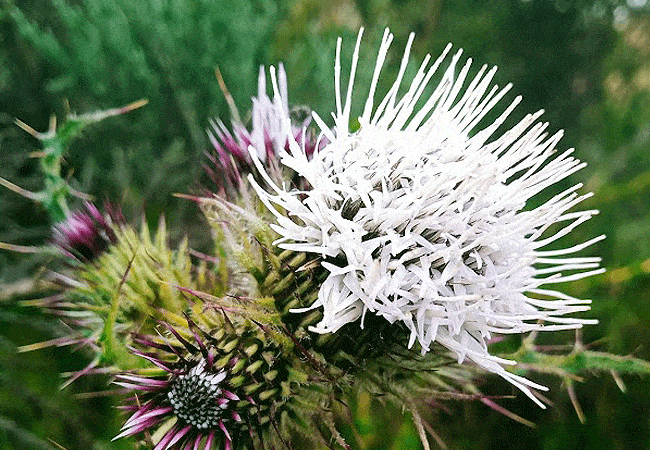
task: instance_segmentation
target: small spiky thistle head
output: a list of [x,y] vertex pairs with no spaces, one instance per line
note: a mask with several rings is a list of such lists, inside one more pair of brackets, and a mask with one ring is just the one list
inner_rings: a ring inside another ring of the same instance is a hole
[[[127,421],[117,438],[137,434],[146,430],[154,432],[157,427],[173,422],[156,443],[156,450],[192,448],[238,448],[255,432],[255,426],[271,426],[270,422],[278,419],[283,403],[282,385],[287,379],[287,368],[279,347],[273,345],[258,326],[250,322],[235,324],[226,320],[221,322],[223,326],[208,332],[188,318],[184,328],[164,324],[168,337],[137,335],[133,339],[143,350],[134,350],[135,354],[148,360],[159,368],[155,376],[143,376],[132,374],[121,374],[116,383],[140,393],[134,400],[138,404],[132,408],[136,411]],[[204,322],[206,318],[203,313],[201,318]]]
[[124,223],[123,215],[108,203],[103,204],[105,211],[103,215],[93,203],[85,202],[85,210],[80,209],[72,212],[61,222],[54,225],[53,230],[53,243],[64,255],[81,262],[88,262],[96,258],[107,250],[109,246],[117,242],[116,229]]
[[[211,307],[193,315],[200,325],[188,317],[184,319],[172,314],[164,314],[173,324],[162,322],[159,335],[137,335],[132,338],[138,348],[133,353],[145,359],[157,367],[122,374],[117,377],[116,383],[134,392],[132,405],[125,408],[134,412],[115,439],[142,433],[151,434],[155,450],[180,449],[202,449],[277,448],[292,439],[292,433],[323,412],[328,397],[321,393],[333,391],[338,382],[326,383],[317,380],[318,375],[309,376],[309,364],[303,364],[303,358],[296,358],[292,341],[269,325],[264,325]],[[303,430],[302,435],[314,434],[312,429]],[[310,386],[319,385],[318,390],[310,391]]]
[[40,305],[62,318],[74,330],[75,338],[69,342],[76,342],[76,335],[83,335],[95,354],[94,364],[112,365],[121,369],[137,367],[137,359],[126,348],[131,333],[137,330],[142,333],[152,332],[155,325],[153,318],[160,318],[160,309],[179,314],[187,309],[188,303],[179,287],[186,289],[202,289],[219,294],[224,288],[225,282],[208,262],[200,261],[196,265],[192,261],[186,239],[181,240],[177,248],[170,248],[168,235],[164,220],[160,221],[157,230],[153,233],[143,219],[139,230],[125,223],[111,229],[111,242],[102,254],[55,276],[65,289],[61,294],[43,300]]

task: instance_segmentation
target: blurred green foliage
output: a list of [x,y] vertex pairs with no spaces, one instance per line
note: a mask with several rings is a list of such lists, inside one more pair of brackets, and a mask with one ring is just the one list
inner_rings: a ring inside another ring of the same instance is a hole
[[[204,130],[210,118],[226,111],[225,102],[215,78],[215,68],[219,67],[229,84],[237,103],[244,104],[254,91],[259,64],[265,62],[268,43],[272,36],[283,4],[267,0],[247,2],[227,1],[89,0],[76,2],[60,0],[34,2],[2,0],[0,14],[1,65],[0,86],[2,157],[8,161],[1,170],[0,175],[20,185],[36,184],[34,163],[26,157],[36,144],[16,135],[13,117],[17,117],[39,131],[45,131],[51,114],[65,115],[66,104],[79,113],[121,105],[143,98],[150,101],[149,108],[92,129],[71,149],[68,168],[82,191],[119,201],[128,215],[145,208],[153,218],[164,212],[179,230],[196,220],[196,210],[187,202],[174,199],[172,193],[185,191],[200,179],[202,155],[208,145]],[[22,228],[15,218],[20,213],[0,221],[0,242],[33,239],[32,235],[17,235],[15,230]],[[47,228],[41,228],[39,238],[47,235]],[[11,277],[3,271],[0,278]]]
[[[594,299],[592,315],[602,323],[584,330],[583,341],[597,348],[650,359],[650,69],[650,6],[643,0],[446,0],[277,0],[0,0],[0,176],[32,191],[41,188],[35,159],[27,157],[39,144],[12,123],[15,117],[44,132],[51,114],[64,116],[67,106],[80,113],[122,105],[148,97],[148,107],[95,125],[73,144],[65,169],[76,189],[119,202],[130,218],[145,212],[151,221],[164,212],[176,239],[186,233],[197,247],[207,240],[198,212],[190,202],[173,198],[172,193],[196,190],[201,178],[202,153],[209,150],[204,130],[212,116],[228,119],[227,107],[214,74],[218,66],[240,112],[247,110],[256,85],[258,66],[284,61],[288,73],[290,103],[308,105],[327,118],[334,105],[333,66],[336,37],[344,37],[344,54],[350,55],[359,25],[367,28],[357,86],[367,85],[383,28],[390,25],[396,40],[387,62],[384,90],[397,68],[409,31],[417,32],[412,59],[418,62],[427,52],[436,55],[449,41],[475,60],[474,72],[483,64],[498,65],[497,84],[514,83],[513,93],[524,95],[518,116],[544,107],[551,131],[565,129],[564,147],[575,147],[577,156],[590,164],[570,181],[583,183],[596,194],[584,205],[602,212],[568,239],[575,243],[605,232],[609,237],[588,251],[602,256],[609,273],[562,287],[568,293]],[[46,262],[43,257],[0,253],[0,365],[0,449],[56,448],[48,438],[70,449],[129,449],[126,442],[108,443],[120,425],[106,398],[74,398],[85,392],[107,389],[101,377],[83,379],[59,393],[59,371],[78,370],[89,362],[83,352],[62,347],[17,356],[17,346],[58,336],[57,323],[32,311],[8,305],[12,289]],[[530,430],[476,402],[432,408],[428,422],[449,449],[631,449],[650,448],[650,379],[623,377],[628,392],[622,393],[612,378],[588,378],[575,389],[588,421],[581,425],[565,389],[551,378],[535,380],[550,384],[554,408],[543,412],[523,396],[498,402],[539,425]],[[351,441],[366,449],[416,449],[421,447],[404,413],[379,407],[378,399],[361,398],[349,405],[354,414],[347,431]],[[29,245],[46,241],[50,224],[41,208],[4,189],[0,193],[0,242]],[[498,380],[490,380],[483,390],[498,395],[511,390]],[[570,334],[539,337],[544,344],[564,344],[573,338]]]

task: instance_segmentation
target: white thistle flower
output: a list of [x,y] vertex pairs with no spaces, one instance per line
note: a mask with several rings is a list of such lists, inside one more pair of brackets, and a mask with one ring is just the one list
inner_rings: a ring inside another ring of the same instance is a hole
[[[472,80],[467,80],[471,59],[456,73],[462,51],[457,51],[430,98],[422,99],[423,91],[450,51],[450,44],[432,66],[427,55],[406,93],[397,96],[407,64],[413,35],[409,39],[397,79],[378,105],[373,101],[377,82],[393,37],[386,29],[358,131],[349,132],[351,102],[362,31],[357,40],[345,100],[341,99],[340,38],[337,45],[335,73],[336,104],[335,125],[331,131],[315,113],[314,117],[329,143],[308,159],[299,142],[291,141],[290,152],[280,151],[281,162],[307,181],[312,189],[300,191],[276,184],[266,175],[270,193],[251,180],[263,202],[278,219],[271,227],[282,237],[276,242],[281,248],[321,255],[329,275],[319,290],[318,300],[307,309],[323,308],[323,319],[312,331],[330,334],[349,322],[362,321],[366,314],[377,314],[392,323],[401,321],[410,331],[409,347],[418,342],[424,354],[435,341],[455,353],[460,364],[465,358],[513,383],[543,408],[543,404],[529,390],[546,388],[505,370],[502,365],[515,363],[489,354],[487,344],[494,334],[523,333],[532,331],[573,329],[596,321],[567,317],[573,313],[588,310],[590,301],[577,299],[545,286],[599,274],[599,258],[569,256],[602,239],[603,235],[572,247],[558,250],[541,250],[596,214],[595,210],[567,212],[591,194],[578,195],[579,183],[532,209],[526,209],[527,201],[544,189],[581,169],[585,164],[571,156],[573,149],[557,154],[555,148],[563,132],[548,136],[546,123],[536,123],[542,112],[527,115],[515,127],[495,137],[495,133],[520,100],[518,96],[494,122],[479,130],[477,126],[511,87],[490,86],[496,69],[483,66]],[[289,120],[285,120],[285,135],[291,136]],[[419,100],[423,107],[414,109]]]

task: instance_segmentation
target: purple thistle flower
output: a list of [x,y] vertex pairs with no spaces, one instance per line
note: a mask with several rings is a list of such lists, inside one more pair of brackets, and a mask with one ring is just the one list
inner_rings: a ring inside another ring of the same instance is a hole
[[53,230],[53,244],[65,255],[82,262],[91,261],[106,251],[109,246],[117,242],[115,227],[125,221],[120,212],[107,203],[103,206],[107,213],[102,214],[93,203],[85,202],[85,210],[77,210],[69,214],[65,220],[54,225]]
[[170,419],[170,415],[176,415],[177,421],[156,445],[155,450],[175,448],[199,448],[203,440],[205,450],[211,449],[214,442],[219,439],[216,432],[224,433],[221,437],[224,449],[232,449],[232,437],[226,426],[230,421],[241,422],[241,417],[234,408],[239,397],[224,387],[224,383],[228,374],[226,370],[216,371],[206,360],[198,360],[189,371],[183,372],[167,380],[126,375],[120,375],[117,385],[147,393],[159,394],[136,409],[135,413],[125,423],[120,434],[115,439],[136,434],[155,427]]
[[278,349],[268,347],[259,337],[262,330],[249,327],[237,331],[228,323],[209,334],[188,319],[189,330],[164,324],[171,334],[168,340],[157,337],[136,335],[133,341],[152,351],[134,349],[133,353],[151,362],[161,370],[156,376],[125,373],[117,376],[116,384],[135,392],[132,405],[125,407],[133,413],[114,440],[167,426],[168,428],[155,444],[154,450],[207,450],[216,449],[231,450],[233,446],[252,439],[260,425],[273,423],[281,405],[279,400],[280,382],[287,378],[275,355],[270,362],[268,356],[277,354]]
[[[253,151],[258,159],[268,168],[278,168],[278,155],[281,150],[289,151],[289,141],[302,142],[307,155],[311,155],[317,147],[322,147],[325,143],[320,137],[318,140],[314,130],[308,128],[311,121],[311,113],[303,108],[290,111],[287,99],[287,80],[284,68],[280,63],[278,70],[278,91],[272,100],[267,94],[265,67],[260,67],[258,82],[258,96],[252,98],[251,127],[250,132],[239,118],[239,113],[232,103],[232,133],[220,119],[211,121],[211,128],[208,132],[208,136],[216,151],[215,155],[208,155],[209,160],[216,166],[217,170],[206,167],[208,174],[219,187],[228,190],[239,188],[243,174],[252,173],[256,171],[249,152]],[[285,124],[288,120],[291,124],[289,137]],[[227,98],[229,94],[225,91]]]

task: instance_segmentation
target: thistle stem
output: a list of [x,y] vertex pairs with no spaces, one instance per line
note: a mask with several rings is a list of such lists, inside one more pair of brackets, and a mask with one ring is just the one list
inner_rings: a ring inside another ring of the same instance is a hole
[[52,116],[47,133],[41,133],[17,118],[15,124],[29,134],[41,142],[42,150],[30,153],[31,157],[39,158],[41,171],[44,176],[45,185],[42,191],[36,193],[28,191],[4,179],[0,178],[1,185],[29,199],[42,203],[52,222],[57,223],[66,219],[68,213],[67,196],[72,195],[88,200],[93,198],[71,188],[66,180],[61,175],[61,170],[63,157],[73,139],[87,126],[103,119],[125,113],[144,106],[148,101],[143,99],[119,108],[95,112],[77,116],[73,114],[66,114],[66,120],[57,128],[56,116]]

